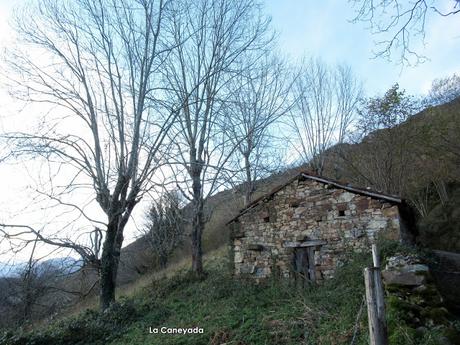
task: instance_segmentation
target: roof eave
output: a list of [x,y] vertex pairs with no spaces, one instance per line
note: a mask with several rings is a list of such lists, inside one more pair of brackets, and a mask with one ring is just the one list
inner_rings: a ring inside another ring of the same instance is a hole
[[342,189],[358,194],[367,195],[367,196],[385,200],[396,203],[402,203],[403,199],[393,196],[377,192],[371,190],[367,190],[346,185],[341,184],[335,181],[315,176],[310,175],[303,173],[300,174],[305,178],[306,178],[327,184],[332,185],[338,188]]
[[363,189],[350,186],[342,184],[340,182],[302,172],[283,184],[279,186],[269,193],[258,198],[251,203],[246,207],[241,210],[238,214],[226,223],[226,226],[233,222],[253,208],[257,206],[261,202],[270,198],[279,191],[300,177],[306,178],[312,180],[326,184],[331,185],[340,189],[346,190],[353,193],[363,195],[374,198],[388,201],[394,203],[399,204],[403,204],[404,200],[395,196],[385,194],[370,190]]

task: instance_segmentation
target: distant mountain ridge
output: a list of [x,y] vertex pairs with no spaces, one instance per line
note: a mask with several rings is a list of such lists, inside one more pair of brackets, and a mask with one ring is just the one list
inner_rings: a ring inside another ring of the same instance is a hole
[[[73,273],[79,270],[82,266],[82,262],[72,257],[60,257],[58,258],[53,258],[42,261],[37,263],[35,269],[36,272],[41,275],[51,271],[55,271],[60,272],[63,274],[68,274]],[[9,277],[18,277],[28,264],[27,262],[20,262],[13,264],[2,262],[0,262],[0,278]]]

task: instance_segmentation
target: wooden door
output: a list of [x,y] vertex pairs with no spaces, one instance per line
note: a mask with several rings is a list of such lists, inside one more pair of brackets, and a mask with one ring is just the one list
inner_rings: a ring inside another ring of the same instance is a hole
[[314,247],[298,247],[294,249],[293,264],[293,268],[294,274],[296,279],[300,278],[302,280],[308,282],[316,282],[316,277],[315,273],[316,273],[315,267],[314,252],[315,252]]

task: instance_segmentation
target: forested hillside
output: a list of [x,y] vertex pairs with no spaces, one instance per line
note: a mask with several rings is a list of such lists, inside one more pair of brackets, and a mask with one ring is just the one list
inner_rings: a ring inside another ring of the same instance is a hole
[[425,247],[460,252],[460,232],[457,213],[454,205],[458,205],[458,194],[460,179],[459,169],[460,161],[460,97],[447,103],[429,107],[414,115],[409,116],[404,121],[393,127],[379,129],[368,134],[358,143],[337,145],[327,152],[325,175],[344,180],[356,185],[368,187],[392,194],[397,194],[408,200],[414,211],[419,231],[418,241]]

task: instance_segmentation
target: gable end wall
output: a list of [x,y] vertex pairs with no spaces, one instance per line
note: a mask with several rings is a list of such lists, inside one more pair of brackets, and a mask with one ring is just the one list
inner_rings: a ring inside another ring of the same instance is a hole
[[390,203],[335,188],[330,188],[325,184],[309,180],[296,180],[272,196],[270,200],[263,202],[239,217],[238,222],[233,224],[233,231],[239,233],[233,240],[235,275],[240,276],[247,276],[259,279],[265,278],[273,274],[289,277],[293,275],[292,270],[293,249],[286,246],[286,242],[296,242],[306,240],[324,240],[326,244],[316,248],[315,257],[316,277],[320,279],[330,277],[348,249],[359,251],[367,249],[375,240],[379,234],[392,239],[400,239],[400,223],[398,207]]

